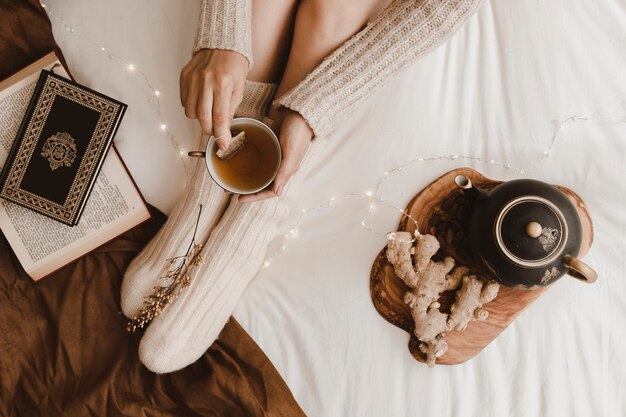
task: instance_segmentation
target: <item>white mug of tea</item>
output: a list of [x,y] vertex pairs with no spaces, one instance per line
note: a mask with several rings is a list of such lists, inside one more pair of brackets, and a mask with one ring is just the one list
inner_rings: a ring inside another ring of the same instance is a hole
[[217,156],[218,147],[214,135],[209,138],[205,151],[192,151],[187,154],[191,157],[204,157],[207,168],[213,180],[224,190],[241,195],[256,193],[266,188],[274,179],[281,163],[282,155],[279,141],[275,134],[269,126],[255,119],[249,118],[234,118],[231,124],[231,132],[234,136],[241,131],[245,132],[245,141],[233,156],[222,159]]

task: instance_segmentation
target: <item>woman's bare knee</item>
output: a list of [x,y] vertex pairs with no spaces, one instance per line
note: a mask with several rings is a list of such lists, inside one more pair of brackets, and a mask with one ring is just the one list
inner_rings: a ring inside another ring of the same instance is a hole
[[339,44],[346,40],[360,30],[382,9],[388,0],[362,0],[358,1],[346,0],[302,0],[300,4],[298,14],[308,20],[310,25],[314,27],[315,31],[311,33],[311,37],[320,37],[324,39],[333,39],[335,44]]
[[376,16],[387,5],[392,1],[390,0],[362,0],[358,1],[348,0],[302,0],[299,6],[308,9],[313,19],[317,19],[321,22],[328,22],[333,23],[340,22],[352,28],[359,27],[363,25]]
[[297,0],[254,0],[252,4],[252,42],[255,64],[248,76],[249,80],[265,82],[274,82],[278,81],[284,69],[291,45],[295,15],[297,7]]
[[390,0],[303,0],[299,3],[295,23],[294,34],[287,66],[276,94],[277,98],[292,88],[299,82],[327,56],[347,40],[363,28]]

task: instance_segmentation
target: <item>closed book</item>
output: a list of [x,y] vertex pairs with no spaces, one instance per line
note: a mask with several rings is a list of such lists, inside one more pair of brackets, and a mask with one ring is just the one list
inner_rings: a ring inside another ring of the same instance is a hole
[[46,70],[42,70],[29,105],[0,177],[0,197],[35,211],[72,227],[78,223],[105,157],[109,149],[127,106],[120,102]]
[[[78,224],[72,227],[7,200],[0,199],[0,229],[27,274],[34,280],[39,280],[101,246],[107,242],[150,218],[150,210],[116,149],[112,144],[92,187]],[[0,172],[7,161],[19,132],[23,129],[24,115],[29,113],[29,105],[37,86],[42,70],[53,70],[55,74],[70,80],[70,76],[55,53],[51,52],[6,79],[0,81]]]

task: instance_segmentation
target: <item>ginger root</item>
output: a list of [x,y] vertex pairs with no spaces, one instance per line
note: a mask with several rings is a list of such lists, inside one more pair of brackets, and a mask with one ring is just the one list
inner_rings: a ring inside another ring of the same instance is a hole
[[418,280],[418,274],[414,268],[411,259],[412,240],[411,235],[407,232],[396,232],[388,235],[388,242],[386,254],[387,259],[394,267],[394,271],[397,276],[402,279],[405,284],[410,288],[414,288]]
[[499,285],[494,281],[485,282],[479,279],[474,275],[464,276],[462,288],[456,294],[455,302],[452,306],[448,321],[448,330],[464,330],[470,322],[474,319],[481,321],[487,320],[488,312],[481,306],[491,301],[497,296]]
[[419,344],[419,348],[421,352],[425,354],[427,358],[427,364],[429,367],[433,367],[437,358],[443,355],[447,350],[448,346],[444,339],[442,334],[429,343],[425,343],[423,342]]
[[[427,357],[427,364],[432,367],[438,357],[442,356],[448,348],[444,338],[445,332],[464,329],[472,319],[486,320],[488,312],[480,307],[496,297],[499,288],[498,284],[492,281],[486,283],[474,275],[468,275],[469,269],[463,266],[455,267],[455,260],[448,256],[441,262],[435,262],[431,259],[439,249],[439,243],[433,235],[417,235],[414,250],[412,236],[407,232],[396,232],[389,235],[386,255],[389,262],[393,265],[395,274],[412,290],[405,294],[404,301],[410,308],[415,325],[414,334],[421,342],[420,349]],[[456,295],[456,299],[449,315],[440,311],[439,298],[444,291],[456,289],[462,284]]]

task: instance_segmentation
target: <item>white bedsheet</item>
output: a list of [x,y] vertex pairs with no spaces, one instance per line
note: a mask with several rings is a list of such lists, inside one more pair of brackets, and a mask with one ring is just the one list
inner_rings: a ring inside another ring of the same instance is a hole
[[[626,124],[577,120],[563,125],[549,159],[542,158],[559,123],[572,116],[626,118],[626,2],[619,0],[592,2],[585,0],[491,0],[447,43],[392,81],[328,140],[325,159],[308,179],[283,233],[287,233],[301,211],[338,196],[334,206],[306,213],[295,238],[287,239],[281,234],[271,245],[270,253],[287,246],[252,282],[234,314],[276,365],[306,413],[311,416],[626,416],[626,245]],[[468,165],[495,179],[531,177],[571,187],[586,200],[595,222],[595,242],[586,260],[598,270],[601,279],[591,286],[566,278],[559,281],[478,356],[463,365],[430,369],[414,361],[407,349],[408,335],[383,320],[372,307],[368,287],[370,264],[385,242],[383,234],[396,226],[400,213],[377,204],[367,224],[382,234],[370,233],[360,224],[370,205],[366,198],[339,198],[342,194],[372,191],[384,173],[415,158],[458,155],[482,158],[418,162],[388,177],[379,196],[397,207],[403,207],[418,190],[449,169]],[[56,35],[77,78],[128,103],[130,107],[116,143],[148,201],[168,213],[185,184],[183,164],[160,126],[163,122],[185,150],[192,148],[200,130],[183,116],[178,99],[178,72],[189,57],[199,5],[197,1],[141,0],[87,1],[48,0]],[[523,174],[488,162],[492,160],[522,169],[535,166]],[[161,92],[161,118],[156,111],[153,88]],[[95,44],[125,60],[109,59]],[[132,73],[126,69],[130,62],[138,69]]]

